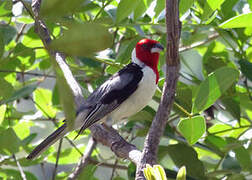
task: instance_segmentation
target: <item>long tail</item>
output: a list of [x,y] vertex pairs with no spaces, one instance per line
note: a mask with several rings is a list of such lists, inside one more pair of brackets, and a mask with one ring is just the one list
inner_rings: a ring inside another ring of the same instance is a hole
[[26,158],[31,160],[35,158],[41,154],[43,152],[50,146],[55,143],[55,142],[61,138],[68,132],[67,127],[67,126],[68,125],[64,124],[56,130],[51,134],[42,142],[29,154]]

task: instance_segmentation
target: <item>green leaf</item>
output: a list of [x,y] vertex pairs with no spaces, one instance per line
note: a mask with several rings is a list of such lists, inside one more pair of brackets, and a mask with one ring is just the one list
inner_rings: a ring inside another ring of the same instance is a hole
[[40,12],[41,16],[49,18],[53,18],[54,19],[59,17],[60,16],[67,15],[71,13],[78,12],[81,10],[82,4],[87,0],[64,0],[64,2],[61,1],[63,0],[44,0],[43,2],[42,0],[41,10]]
[[3,101],[2,103],[8,103],[24,97],[28,96],[36,89],[38,85],[36,84],[32,84],[25,86],[20,89],[19,89],[13,93],[11,97]]
[[17,136],[15,132],[12,128],[9,128],[1,132],[0,133],[0,154],[12,155],[13,154],[19,152],[19,147],[21,146],[21,142],[19,138]]
[[35,32],[34,26],[32,26],[28,31],[23,37],[23,38],[22,42],[24,46],[31,48],[39,47],[43,47],[43,44],[41,40],[37,34]]
[[[3,168],[5,169],[0,168],[0,177],[4,179],[10,179],[21,180],[23,179],[21,175],[19,170],[9,169]],[[29,172],[25,171],[24,172],[24,173],[27,179],[32,180],[37,180],[36,176]]]
[[0,126],[5,117],[6,107],[6,105],[1,105],[0,108],[0,115],[1,113],[0,120]]
[[3,37],[3,41],[5,45],[9,44],[11,40],[15,37],[17,32],[15,28],[9,25],[0,24],[0,35],[4,36]]
[[138,36],[134,38],[134,39],[121,44],[119,50],[118,55],[117,53],[116,61],[118,61],[124,64],[128,62],[131,58],[131,54],[133,50],[134,49],[137,42],[141,39],[143,38]]
[[145,0],[140,0],[140,2],[134,11],[134,20],[135,20],[140,17],[140,16],[146,12],[147,8],[146,3],[145,5]]
[[235,69],[227,67],[223,67],[218,69],[214,72],[209,75],[200,85],[194,102],[193,103],[193,113],[197,113],[206,109],[212,105],[236,80],[239,76],[239,72]]
[[36,103],[36,108],[40,110],[44,115],[46,117],[51,118],[55,117],[56,113],[56,109],[52,107],[52,92],[50,90],[41,88],[37,88],[34,92],[34,100]]
[[211,148],[215,150],[216,154],[220,155],[218,156],[222,156],[225,154],[222,152],[226,152],[226,149],[227,143],[224,138],[218,136],[212,135],[208,135],[205,140],[205,143]]
[[13,53],[14,53],[15,58],[16,58],[20,61],[20,65],[19,66],[21,70],[25,70],[32,66],[35,60],[35,54],[34,50],[25,46],[21,43],[18,43],[15,48]]
[[4,87],[5,88],[0,88],[0,104],[6,103],[5,102],[1,100],[7,100],[11,95],[14,89],[13,88],[11,84],[4,79],[2,78],[0,78],[0,87]]
[[110,65],[108,65],[105,70],[105,72],[109,74],[113,74],[119,71],[117,70],[120,70],[120,68],[116,66]]
[[2,0],[4,1],[1,0],[0,3],[0,17],[3,16],[10,15],[12,10],[12,1],[10,0]]
[[241,168],[238,162],[235,158],[231,157],[228,155],[224,160],[222,164],[222,168],[225,170],[229,170],[239,172],[241,171]]
[[73,93],[70,88],[66,81],[66,79],[62,76],[57,73],[57,86],[60,96],[60,101],[63,107],[64,112],[65,116],[69,130],[73,130],[71,129],[73,128],[76,115],[76,112],[74,98]]
[[252,8],[252,0],[248,0],[248,1],[250,8],[251,10]]
[[225,106],[225,110],[231,114],[232,116],[238,120],[240,120],[241,109],[240,106],[239,97],[234,97],[236,96],[232,97],[229,96],[221,98],[221,101],[224,106]]
[[252,13],[248,13],[246,14],[242,14],[234,17],[230,19],[229,19],[218,26],[221,28],[237,28],[252,27],[252,23],[247,23],[252,21]]
[[236,67],[232,61],[230,61],[229,54],[226,50],[226,46],[222,43],[218,41],[214,41],[208,45],[207,46],[207,51],[205,52],[203,56],[203,60],[204,74],[206,74],[206,75],[216,70],[221,67],[226,66],[235,68]]
[[220,7],[225,0],[217,0],[219,1],[213,0],[207,0],[207,2],[205,4],[203,13],[202,18],[204,20],[206,20],[213,12],[214,11],[220,8]]
[[[248,150],[243,147],[243,145],[240,145],[239,147],[233,149],[231,149],[235,152],[236,158],[244,171],[250,171],[251,173],[252,169],[252,161],[249,153]],[[239,144],[240,142],[239,140],[232,138],[227,138],[228,143],[235,143]]]
[[241,60],[237,62],[240,64],[240,65],[242,73],[251,81],[252,81],[252,63],[246,60]]
[[98,179],[94,177],[95,172],[97,168],[97,167],[96,165],[92,165],[90,164],[88,165],[83,169],[78,177],[78,179],[82,179],[85,180],[83,179],[92,180],[98,180]]
[[165,0],[157,0],[156,3],[156,5],[154,9],[155,15],[155,17],[159,17],[157,16],[162,12],[160,11],[164,10],[165,6]]
[[[79,159],[81,156],[77,150],[73,148],[68,148],[66,149],[62,149],[60,153],[60,158],[58,163],[61,165],[65,165],[70,163],[74,164],[72,163],[77,163]],[[47,158],[48,158],[48,162],[55,163],[55,162],[57,158],[57,151],[53,152],[55,153],[50,154]],[[84,151],[84,146],[82,146],[80,147],[77,148],[82,152]]]
[[[181,82],[178,82],[177,84],[175,98],[175,102],[185,109],[188,112],[190,112],[192,108],[192,90],[190,86]],[[186,114],[180,109],[175,105],[174,104],[173,109],[174,111],[178,113],[182,116],[186,116],[187,118],[187,114]]]
[[144,175],[147,180],[156,180],[155,175],[154,169],[148,164],[146,164],[146,168],[144,168]]
[[4,51],[4,40],[3,35],[0,31],[0,59],[3,55]]
[[186,180],[186,167],[184,166],[182,166],[179,170],[177,174],[176,180]]
[[180,16],[181,16],[188,11],[189,8],[193,5],[194,1],[195,0],[180,0],[179,6],[179,10]]
[[136,8],[142,0],[133,0],[135,1],[129,0],[121,0],[118,5],[117,9],[116,18],[116,22],[118,23],[131,14]]
[[89,23],[79,24],[74,23],[72,24],[68,24],[69,29],[64,32],[62,36],[58,39],[52,41],[50,45],[51,48],[55,50],[62,51],[70,55],[75,55],[86,56],[91,54],[105,49],[111,47],[112,43],[112,37],[107,28],[104,26],[100,24],[93,23]]
[[181,133],[186,139],[190,145],[195,144],[204,133],[205,133],[206,129],[206,125],[205,120],[203,116],[193,116],[195,117],[182,119],[181,120],[178,125],[178,128]]
[[193,177],[195,177],[199,179],[205,179],[205,169],[203,164],[198,158],[198,156],[196,152],[192,147],[185,144],[182,144],[178,143],[180,144],[170,145],[167,148],[167,152],[177,167],[186,166],[187,168],[187,174]]
[[167,180],[166,175],[166,174],[163,167],[160,165],[154,165],[153,168],[155,172],[155,174],[159,174],[158,175],[157,177],[159,177],[155,179],[166,180]]

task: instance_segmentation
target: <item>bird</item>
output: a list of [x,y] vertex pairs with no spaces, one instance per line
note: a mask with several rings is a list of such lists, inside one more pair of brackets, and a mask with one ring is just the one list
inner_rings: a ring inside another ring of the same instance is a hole
[[[159,78],[158,65],[160,52],[164,50],[164,48],[158,41],[150,39],[142,39],[137,42],[135,47],[132,52],[131,57],[132,62],[125,66],[92,92],[89,96],[76,112],[76,117],[74,125],[74,129],[76,130],[80,129],[78,134],[81,134],[85,129],[98,122],[105,122],[106,126],[111,126],[116,123],[133,115],[143,109],[149,102],[152,98],[156,90]],[[64,124],[57,129],[36,147],[26,158],[31,160],[36,158],[50,146],[69,132],[66,121]]]

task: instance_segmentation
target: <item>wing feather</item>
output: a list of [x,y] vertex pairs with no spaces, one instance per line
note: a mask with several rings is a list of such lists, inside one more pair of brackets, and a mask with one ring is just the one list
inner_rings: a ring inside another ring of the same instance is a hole
[[90,107],[90,111],[84,120],[81,128],[78,134],[82,133],[84,130],[104,117],[110,113],[114,110],[132,94],[134,93],[137,88],[139,83],[141,80],[143,75],[142,68],[135,63],[131,63],[114,75],[107,81],[105,82],[90,95],[84,105],[79,109],[78,113]]

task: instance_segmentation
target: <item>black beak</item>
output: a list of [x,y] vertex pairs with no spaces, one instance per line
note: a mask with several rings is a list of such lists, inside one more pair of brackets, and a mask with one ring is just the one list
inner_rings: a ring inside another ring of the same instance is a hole
[[158,43],[154,45],[154,48],[158,48],[162,50],[163,52],[164,48],[160,43]]

